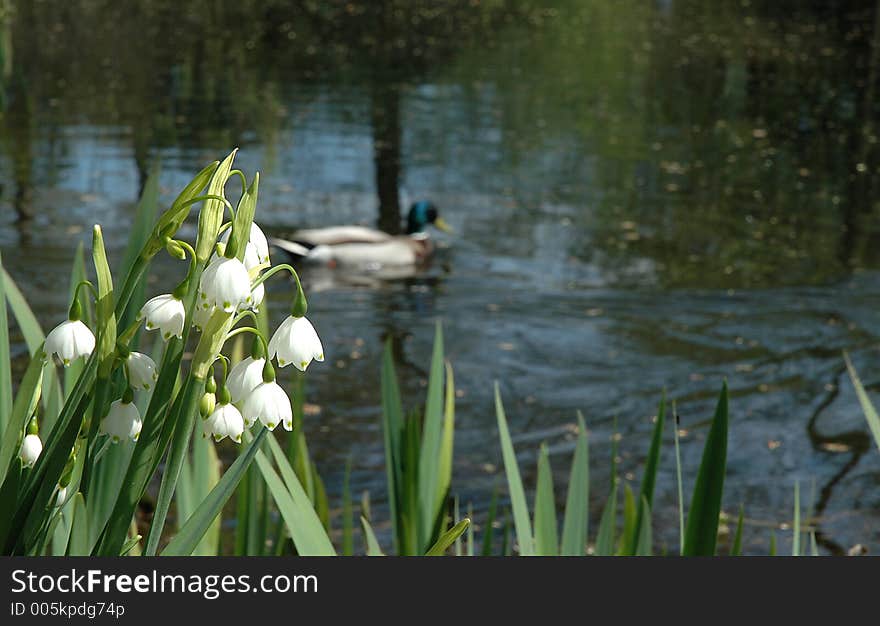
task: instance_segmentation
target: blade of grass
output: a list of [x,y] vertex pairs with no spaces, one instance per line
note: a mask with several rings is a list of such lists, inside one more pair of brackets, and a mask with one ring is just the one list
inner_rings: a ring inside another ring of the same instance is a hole
[[561,555],[566,556],[583,556],[588,534],[589,514],[589,465],[588,438],[583,416],[578,411],[578,432],[576,445],[571,467],[563,525]]
[[[43,365],[41,359],[37,356],[31,360],[19,386],[12,408],[7,426],[3,433],[2,444],[0,448],[0,486],[5,480],[11,463],[16,456],[25,425],[35,410],[39,401],[43,376],[42,377]],[[11,511],[12,507],[3,510]]]
[[402,554],[401,544],[403,531],[400,524],[398,502],[402,496],[401,468],[400,464],[402,456],[401,443],[403,428],[403,413],[400,393],[394,366],[392,347],[390,339],[385,343],[381,373],[382,420],[385,456],[387,488],[392,526],[393,548],[396,553]]
[[[0,434],[4,433],[11,417],[13,401],[13,393],[11,371],[11,357],[8,330],[8,323],[7,308],[3,272],[0,272]],[[0,268],[3,267],[1,255],[0,257]]]
[[519,551],[522,556],[529,556],[534,555],[533,538],[526,499],[513,446],[508,429],[507,421],[501,399],[499,385],[495,382],[495,398],[496,414],[510,498]]
[[703,456],[697,476],[687,520],[684,552],[684,556],[714,556],[726,467],[728,420],[728,391],[726,381],[722,388],[715,414],[704,448]]
[[269,447],[283,478],[283,484],[267,459],[262,453],[257,455],[257,463],[286,523],[292,539],[300,556],[313,555],[318,556],[337,555],[323,525],[283,451],[273,436],[267,438]]
[[555,499],[551,467],[549,461],[549,456],[546,444],[541,444],[538,462],[537,486],[535,495],[534,514],[535,554],[542,556],[557,556],[559,543],[557,531],[557,521],[555,507]]
[[433,351],[428,382],[427,398],[424,413],[421,447],[418,461],[419,501],[419,537],[420,551],[426,550],[431,542],[434,529],[437,522],[445,493],[440,493],[439,484],[439,474],[441,443],[443,424],[444,352],[442,328],[438,320],[436,326]]
[[68,548],[68,556],[88,556],[90,553],[88,519],[87,510],[82,493],[76,493],[73,499],[73,515],[72,524]]
[[621,555],[631,555],[635,554],[635,540],[637,508],[633,491],[628,483],[624,483],[623,529],[619,541],[618,553]]
[[651,507],[647,500],[646,496],[642,495],[641,509],[643,512],[642,522],[639,530],[639,534],[635,549],[635,556],[652,556],[652,536],[651,513]]
[[653,506],[653,499],[660,456],[665,419],[666,405],[666,393],[664,388],[661,397],[651,443],[646,463],[645,470],[642,482],[638,507],[635,524],[630,542],[634,548],[641,534],[641,526],[644,513],[643,503],[647,504],[649,508]]

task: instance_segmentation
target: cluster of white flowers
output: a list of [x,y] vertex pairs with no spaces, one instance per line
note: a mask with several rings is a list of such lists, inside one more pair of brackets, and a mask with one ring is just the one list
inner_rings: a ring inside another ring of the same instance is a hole
[[[313,360],[324,361],[323,347],[314,327],[305,317],[304,296],[297,277],[297,302],[303,302],[281,324],[268,342],[261,336],[256,336],[254,353],[234,366],[226,377],[225,356],[216,355],[225,362],[218,392],[212,368],[205,384],[205,393],[199,406],[203,435],[219,441],[227,437],[241,443],[244,430],[259,422],[271,430],[280,425],[288,431],[294,427],[290,397],[276,382],[272,359],[282,368],[291,363],[303,372]],[[121,398],[112,401],[100,422],[99,432],[108,436],[114,444],[129,439],[137,442],[142,428],[142,418],[134,399],[134,391],[151,391],[159,380],[159,369],[148,355],[125,348],[141,321],[147,331],[158,331],[164,341],[183,337],[187,314],[184,298],[193,268],[175,292],[158,295],[148,300],[140,310],[137,323],[118,338],[116,357],[124,368],[127,385]],[[199,280],[192,324],[205,333],[209,321],[215,316],[230,328],[232,317],[248,310],[257,311],[265,296],[263,272],[271,267],[267,238],[257,224],[252,224],[242,261],[232,255],[225,256],[231,236],[231,228],[223,233]],[[50,332],[44,344],[44,359],[56,357],[66,367],[79,358],[88,356],[95,350],[96,336],[80,318],[80,307],[75,297],[68,319]],[[43,449],[33,418],[33,426],[22,440],[20,457],[24,466],[33,466]],[[190,264],[198,263],[192,249],[184,242],[166,239],[181,257],[183,248],[190,250]],[[57,505],[67,497],[67,485],[58,484]],[[270,274],[283,268],[294,272],[288,265],[272,269]],[[218,325],[212,320],[211,333]]]

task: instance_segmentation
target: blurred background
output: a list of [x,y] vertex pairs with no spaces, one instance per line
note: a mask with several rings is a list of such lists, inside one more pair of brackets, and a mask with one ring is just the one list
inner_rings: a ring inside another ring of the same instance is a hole
[[[639,477],[661,391],[678,402],[686,485],[691,485],[722,379],[731,386],[731,430],[725,512],[746,508],[745,551],[765,553],[773,527],[785,552],[796,480],[815,503],[821,551],[841,554],[857,544],[880,550],[880,463],[844,369],[842,351],[849,351],[869,388],[880,388],[879,120],[880,3],[875,0],[542,0],[342,1],[0,0],[0,253],[47,329],[65,314],[70,260],[94,222],[102,223],[111,253],[121,254],[139,190],[158,161],[165,204],[207,163],[239,146],[238,167],[262,173],[258,219],[268,233],[279,235],[299,227],[349,223],[394,228],[411,200],[431,200],[456,231],[451,236],[430,231],[440,250],[428,267],[393,280],[304,271],[312,319],[323,340],[328,360],[309,369],[305,429],[332,502],[338,502],[345,460],[352,458],[354,492],[369,490],[375,507],[382,508],[384,478],[378,380],[382,344],[391,339],[407,405],[422,404],[435,321],[441,319],[458,392],[454,492],[480,509],[503,478],[490,390],[498,379],[530,485],[538,442],[548,441],[559,484],[567,478],[575,411],[582,410],[591,431],[595,516],[607,493],[610,442],[616,417],[624,479]],[[655,537],[672,545],[678,542],[672,431],[668,429],[655,502]],[[285,313],[284,289],[276,285],[269,309],[277,323]],[[157,291],[180,277],[172,273],[157,279]]]

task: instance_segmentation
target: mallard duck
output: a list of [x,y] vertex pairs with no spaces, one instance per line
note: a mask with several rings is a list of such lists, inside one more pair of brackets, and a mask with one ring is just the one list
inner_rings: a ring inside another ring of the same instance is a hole
[[382,231],[361,226],[335,226],[295,231],[289,239],[269,238],[270,244],[290,254],[297,259],[333,267],[342,266],[350,268],[373,269],[395,267],[416,266],[427,260],[434,253],[434,246],[429,236],[424,230],[429,224],[445,232],[451,232],[450,228],[439,215],[436,207],[431,202],[421,201],[413,203],[407,215],[405,235],[392,235]]

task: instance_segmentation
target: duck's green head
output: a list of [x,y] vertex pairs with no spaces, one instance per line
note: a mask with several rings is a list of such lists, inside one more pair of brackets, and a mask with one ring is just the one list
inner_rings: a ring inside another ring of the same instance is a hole
[[428,224],[432,224],[437,228],[445,232],[451,232],[451,229],[448,225],[439,215],[437,208],[433,203],[425,201],[420,201],[412,204],[409,211],[407,219],[407,233],[412,234],[422,232]]

